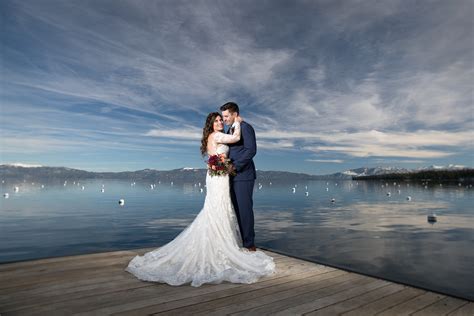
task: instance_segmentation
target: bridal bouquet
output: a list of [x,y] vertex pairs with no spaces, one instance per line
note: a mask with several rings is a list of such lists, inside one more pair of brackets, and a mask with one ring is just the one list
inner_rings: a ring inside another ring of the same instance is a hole
[[234,169],[230,159],[225,156],[227,155],[223,154],[216,155],[218,154],[209,156],[209,158],[207,162],[208,166],[208,171],[210,176],[220,176],[228,174],[233,176],[236,174],[235,169]]

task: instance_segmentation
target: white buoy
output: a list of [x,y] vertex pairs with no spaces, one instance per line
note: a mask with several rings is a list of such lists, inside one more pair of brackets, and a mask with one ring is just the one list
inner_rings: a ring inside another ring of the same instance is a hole
[[104,193],[105,191],[104,187],[103,189],[102,187],[101,192]]
[[308,196],[309,196],[309,192],[305,192],[305,195]]
[[83,186],[82,185],[81,190],[84,190],[86,188]]
[[124,205],[124,201],[125,203],[124,199],[121,199],[118,201],[119,205]]
[[9,198],[9,193],[4,193],[3,196],[5,198]]
[[387,192],[386,194],[389,198],[391,196],[391,192]]
[[423,187],[426,189],[429,187],[426,185]]
[[260,184],[259,186],[259,190],[261,190],[263,186]]
[[326,191],[329,191],[329,188],[327,186]]
[[428,222],[432,223],[437,222],[437,217],[435,213],[432,214],[427,216],[427,218]]
[[199,181],[198,186],[201,187],[201,183]]
[[150,184],[150,187],[153,191],[154,188],[153,184]]
[[308,190],[308,188],[309,187],[305,186],[305,190]]
[[333,203],[335,203],[335,198],[332,198],[331,201]]
[[461,187],[463,185],[460,183],[458,183],[458,186]]
[[4,179],[3,181],[2,179],[2,184],[5,183]]
[[44,188],[44,185],[41,185],[41,188]]
[[412,197],[411,196],[407,196],[406,199],[407,201],[411,201],[412,199]]
[[292,188],[292,193],[295,193],[296,192],[296,188]]
[[174,185],[173,181],[169,184],[171,184],[172,187]]
[[14,187],[14,192],[19,192],[19,187],[17,186]]
[[401,194],[401,190],[398,190],[398,194]]
[[384,185],[382,183],[381,188],[384,188]]
[[269,182],[269,185],[272,185],[272,182]]
[[200,188],[200,192],[203,193],[203,188]]

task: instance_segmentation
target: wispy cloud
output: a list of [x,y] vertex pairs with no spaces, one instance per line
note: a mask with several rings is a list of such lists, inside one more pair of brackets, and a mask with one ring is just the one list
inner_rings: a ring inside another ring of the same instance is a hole
[[153,129],[144,134],[147,136],[150,136],[162,138],[180,139],[195,140],[200,140],[202,136],[202,131],[198,130],[163,130]]
[[[183,1],[163,2],[125,1],[109,3],[57,1],[47,2],[6,0],[0,3],[0,7],[6,19],[0,38],[2,42],[2,114],[0,132],[9,139],[1,143],[10,160],[20,160],[22,154],[35,155],[54,150],[73,151],[79,146],[112,160],[111,151],[121,148],[130,152],[156,152],[155,160],[166,157],[158,152],[193,153],[198,145],[205,116],[228,100],[236,100],[241,106],[243,117],[256,128],[260,156],[265,158],[278,152],[283,156],[278,168],[286,170],[286,164],[301,158],[309,171],[313,162],[329,162],[346,166],[361,163],[360,158],[372,157],[406,164],[424,162],[472,164],[473,96],[472,40],[474,26],[471,1],[417,3],[407,7],[405,1],[296,1],[289,4],[242,1],[220,1],[218,6],[212,1]],[[11,139],[23,141],[24,147],[17,145]]]
[[330,163],[343,163],[344,161],[345,160],[335,159],[307,159],[305,160],[309,162],[313,162]]

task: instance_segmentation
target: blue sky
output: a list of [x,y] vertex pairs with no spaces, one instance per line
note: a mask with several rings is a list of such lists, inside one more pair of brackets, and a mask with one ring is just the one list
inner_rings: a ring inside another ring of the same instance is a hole
[[474,167],[474,100],[473,93],[474,71],[474,2],[461,0],[451,1],[201,1],[84,1],[2,0],[0,4],[1,26],[0,163],[21,163],[71,167],[94,171],[117,171],[150,168],[165,170],[183,167],[205,167],[199,152],[201,132],[206,115],[231,99],[240,105],[242,117],[255,127],[258,142],[257,169],[282,170],[321,174],[364,166],[395,166],[413,168],[422,166],[456,164]]

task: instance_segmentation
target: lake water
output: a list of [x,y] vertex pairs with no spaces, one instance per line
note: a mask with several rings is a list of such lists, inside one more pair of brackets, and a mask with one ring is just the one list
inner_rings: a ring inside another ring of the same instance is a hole
[[[420,183],[397,184],[377,181],[313,181],[294,183],[263,183],[260,190],[257,182],[254,195],[257,246],[322,263],[474,300],[474,188],[464,185],[431,183],[426,187]],[[9,192],[9,198],[0,197],[0,262],[5,262],[106,251],[160,246],[170,241],[192,221],[203,205],[205,192],[201,193],[199,185],[192,183],[179,184],[159,183],[152,190],[149,183],[137,183],[133,187],[130,182],[103,180],[82,181],[78,184],[70,180],[65,186],[61,183],[43,183],[7,182],[0,184],[1,193]],[[436,212],[438,220],[435,224],[427,222],[427,216]],[[119,205],[118,199],[125,199],[125,205]],[[19,186],[19,191],[14,193],[13,186]],[[296,185],[296,192],[292,194],[292,188]]]

